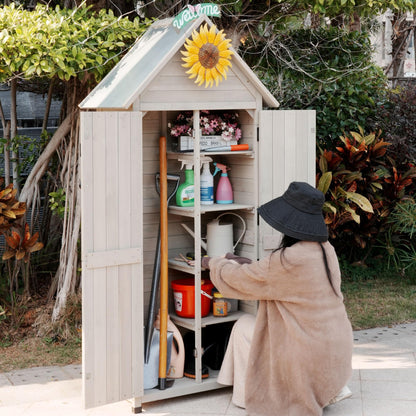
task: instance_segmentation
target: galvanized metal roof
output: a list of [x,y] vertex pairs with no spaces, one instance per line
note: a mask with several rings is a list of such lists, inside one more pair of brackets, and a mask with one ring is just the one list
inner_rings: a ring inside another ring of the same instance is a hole
[[[137,41],[126,55],[120,61],[80,104],[80,109],[128,109],[150,82],[183,45],[187,37],[191,35],[192,31],[206,21],[210,27],[213,24],[208,17],[203,15],[178,31],[172,24],[173,18],[160,20],[153,23],[143,36]],[[261,82],[239,55],[234,50],[233,63],[239,65],[262,95],[267,106],[277,108],[280,104]]]

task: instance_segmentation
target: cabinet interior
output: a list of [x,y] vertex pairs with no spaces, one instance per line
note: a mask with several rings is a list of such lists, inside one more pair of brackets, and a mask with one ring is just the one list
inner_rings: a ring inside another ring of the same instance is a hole
[[[258,199],[257,192],[258,186],[256,150],[257,146],[257,128],[251,115],[246,110],[231,110],[238,112],[242,133],[239,143],[248,143],[250,151],[241,152],[201,152],[211,157],[213,161],[225,164],[230,168],[228,175],[233,188],[234,204],[200,206],[200,211],[189,207],[177,207],[174,195],[170,201],[168,219],[169,273],[169,283],[173,280],[195,276],[198,272],[183,262],[177,260],[180,256],[195,252],[196,246],[206,235],[207,223],[223,213],[234,212],[244,219],[246,226],[244,236],[235,249],[235,253],[253,259],[257,259],[257,213]],[[159,138],[162,134],[167,137],[168,161],[168,174],[181,175],[180,184],[184,181],[184,172],[178,159],[179,154],[176,150],[174,139],[170,136],[167,124],[172,122],[178,113],[174,111],[162,112],[157,111],[146,113],[143,119],[143,195],[144,217],[143,237],[144,281],[144,317],[147,321],[159,223],[159,197],[155,185],[157,172],[159,172]],[[230,313],[226,318],[212,317],[212,308],[208,317],[202,319],[182,318],[175,315],[172,290],[169,288],[169,313],[172,320],[184,336],[189,331],[195,331],[195,341],[197,345],[203,327],[230,322],[230,328],[239,315],[239,312]],[[230,215],[223,215],[222,221],[233,223],[234,243],[243,232],[243,223],[237,218]],[[241,311],[256,313],[256,302],[239,301],[237,308]],[[196,235],[194,239],[181,224],[185,224],[193,231],[197,215],[200,219],[201,235]],[[209,272],[202,270],[199,275],[202,280],[209,278]],[[214,194],[220,175],[214,176]],[[214,166],[210,162],[210,171],[214,174]],[[209,377],[215,381],[215,372]],[[153,397],[151,392],[145,392],[149,397]],[[194,166],[194,175],[199,174]],[[205,255],[205,250],[201,249],[201,255]],[[184,154],[193,156],[193,152]],[[169,187],[168,195],[172,192]]]

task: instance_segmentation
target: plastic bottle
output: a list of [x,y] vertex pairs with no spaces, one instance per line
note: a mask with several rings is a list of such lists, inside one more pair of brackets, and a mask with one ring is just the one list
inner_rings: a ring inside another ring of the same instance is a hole
[[210,171],[209,161],[203,161],[203,170],[200,177],[201,204],[202,205],[212,205],[214,202],[214,183],[213,176]]
[[220,179],[217,187],[216,194],[216,203],[221,204],[233,204],[233,192],[232,187],[230,181],[228,177],[227,170],[229,170],[227,166],[219,163],[214,163],[216,169],[213,176],[220,171],[222,171]]
[[180,185],[176,193],[176,205],[184,207],[194,206],[194,172],[192,168],[193,166],[193,157],[187,157],[183,156],[178,160],[182,162],[181,170],[185,165],[185,182]]

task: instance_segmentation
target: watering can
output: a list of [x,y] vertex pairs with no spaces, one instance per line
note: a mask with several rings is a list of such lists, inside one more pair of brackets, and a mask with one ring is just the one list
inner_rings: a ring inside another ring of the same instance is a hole
[[[216,218],[207,224],[207,242],[201,241],[201,245],[209,257],[216,257],[225,255],[227,253],[234,253],[235,248],[244,236],[246,229],[246,224],[243,218],[239,215],[232,212],[227,212],[221,214]],[[238,217],[243,224],[243,230],[235,244],[233,241],[233,223],[220,223],[220,218],[225,215],[232,215]],[[182,223],[183,228],[193,237],[195,238],[195,234],[187,225]]]

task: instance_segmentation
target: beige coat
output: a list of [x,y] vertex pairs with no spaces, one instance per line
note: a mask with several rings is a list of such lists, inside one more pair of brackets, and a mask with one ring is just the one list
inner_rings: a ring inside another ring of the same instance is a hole
[[226,297],[249,300],[260,300],[254,334],[249,356],[245,389],[245,405],[249,415],[274,416],[321,416],[323,408],[347,383],[351,375],[351,364],[353,340],[351,324],[348,319],[340,290],[340,272],[335,249],[327,242],[323,244],[326,252],[335,294],[327,277],[320,245],[315,242],[300,242],[285,250],[282,257],[280,250],[259,261],[248,264],[240,265],[224,258],[212,258],[209,263],[211,278],[217,289]]

